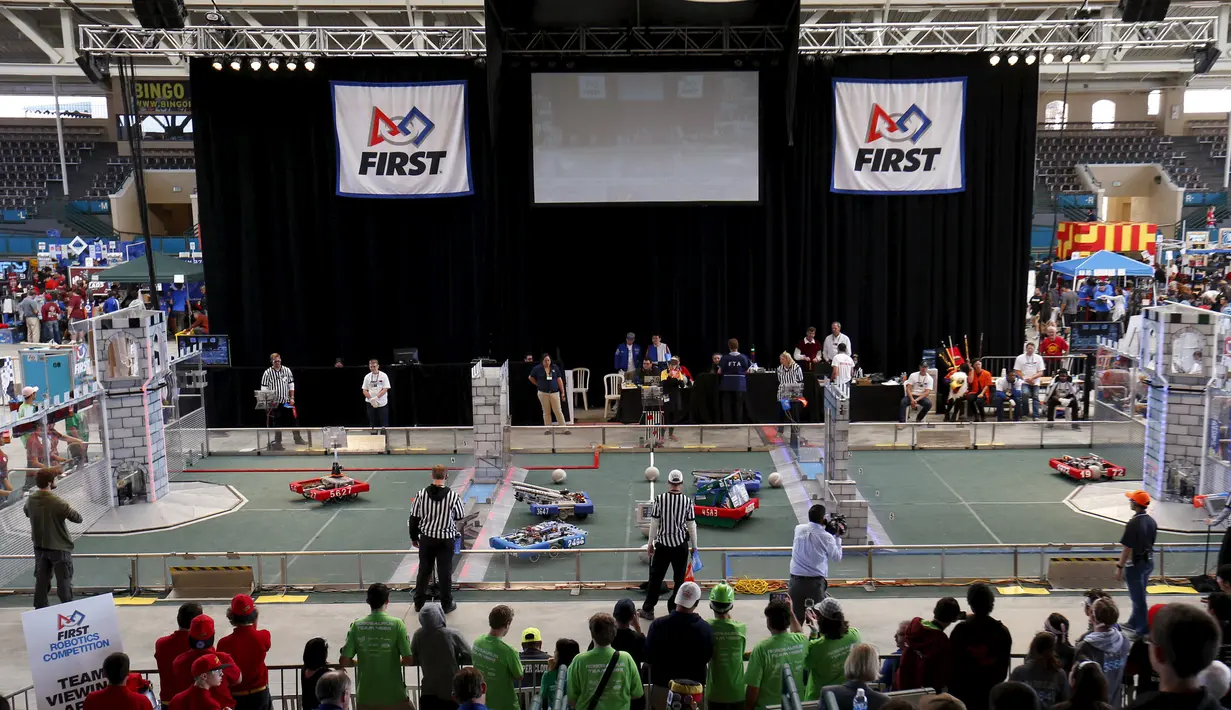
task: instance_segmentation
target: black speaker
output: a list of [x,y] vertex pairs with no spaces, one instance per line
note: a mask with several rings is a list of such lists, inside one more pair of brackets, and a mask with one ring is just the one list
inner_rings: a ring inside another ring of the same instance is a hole
[[1118,7],[1125,22],[1160,22],[1164,20],[1170,4],[1170,0],[1120,0]]
[[110,80],[109,63],[106,58],[81,55],[75,60],[81,69],[86,77],[94,84],[103,85]]
[[153,29],[180,29],[185,27],[187,18],[187,11],[182,0],[132,0],[134,11],[142,27]]

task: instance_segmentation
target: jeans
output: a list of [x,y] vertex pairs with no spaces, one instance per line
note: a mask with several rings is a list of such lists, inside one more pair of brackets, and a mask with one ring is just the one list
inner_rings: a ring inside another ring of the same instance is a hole
[[1144,636],[1149,633],[1148,622],[1148,610],[1146,594],[1146,588],[1150,576],[1154,568],[1153,561],[1149,560],[1134,563],[1124,568],[1124,578],[1132,604],[1132,612],[1127,624],[1129,628]]
[[807,577],[790,575],[788,582],[788,592],[791,602],[793,613],[802,625],[804,620],[808,599],[817,604],[827,596],[827,581],[825,577]]
[[[929,411],[931,410],[932,406],[931,400],[925,397],[918,400],[919,407],[919,411],[915,422],[922,422]],[[903,396],[900,405],[899,422],[906,423],[907,410],[910,405],[910,397]]]
[[446,608],[452,604],[452,560],[456,541],[425,537],[421,537],[419,545],[419,563],[414,594],[414,601],[417,606],[426,602],[432,572],[435,571],[439,599],[442,607]]
[[560,392],[549,393],[539,392],[537,394],[541,406],[543,418],[543,426],[548,427],[552,426],[552,418],[553,414],[558,425],[562,426],[566,425],[566,421],[561,406]]
[[1039,400],[1039,385],[1024,382],[1021,384],[1023,397],[1028,397],[1030,403],[1029,414],[1036,420],[1039,415],[1041,406]]
[[[1006,402],[1008,398],[1004,392],[997,391],[995,394],[995,408],[997,421],[1005,421],[1004,408]],[[1015,394],[1015,408],[1013,412],[1013,420],[1018,421],[1026,413],[1025,396],[1025,392]]]
[[668,567],[672,568],[674,585],[668,601],[668,608],[673,611],[675,606],[675,593],[684,582],[690,560],[690,548],[688,544],[675,547],[671,547],[655,543],[655,551],[650,563],[650,573],[647,589],[647,596],[643,607],[645,611],[652,612],[659,598],[661,586],[664,580]]
[[388,411],[388,406],[377,407],[367,404],[367,419],[370,427],[384,429],[388,427],[389,416]]
[[38,548],[34,548],[35,562],[35,579],[34,608],[39,609],[49,606],[49,594],[52,574],[55,574],[57,586],[57,595],[61,604],[73,601],[72,581],[73,567],[71,552]]
[[43,323],[43,341],[49,343],[51,342],[60,343],[60,325],[58,321],[47,321]]

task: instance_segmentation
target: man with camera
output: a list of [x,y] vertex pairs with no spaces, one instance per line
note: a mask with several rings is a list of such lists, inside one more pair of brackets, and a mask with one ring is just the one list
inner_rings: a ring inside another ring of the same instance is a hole
[[788,590],[791,600],[793,614],[802,624],[808,607],[822,600],[826,596],[828,568],[829,562],[839,562],[842,558],[841,536],[846,532],[845,518],[836,514],[826,518],[826,507],[816,503],[809,509],[808,522],[797,526],[794,530]]

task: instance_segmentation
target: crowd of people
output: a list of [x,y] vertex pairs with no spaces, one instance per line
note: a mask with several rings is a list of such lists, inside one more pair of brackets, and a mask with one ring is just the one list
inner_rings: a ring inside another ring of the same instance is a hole
[[[514,635],[514,610],[496,605],[487,614],[487,631],[468,641],[451,626],[437,603],[423,606],[413,635],[399,617],[388,613],[389,588],[377,582],[366,591],[370,613],[354,621],[332,667],[327,639],[314,638],[305,645],[300,681],[302,709],[339,710],[355,702],[359,708],[413,708],[404,668],[418,667],[418,708],[431,709],[547,710],[655,710],[701,708],[701,698],[713,710],[760,710],[783,702],[784,665],[801,700],[822,700],[832,693],[837,709],[897,710],[916,706],[928,710],[1109,710],[1125,706],[1140,710],[1210,710],[1231,705],[1224,635],[1231,620],[1231,595],[1218,591],[1206,600],[1207,608],[1179,603],[1150,607],[1147,633],[1140,636],[1121,626],[1118,604],[1099,589],[1086,592],[1084,633],[1073,632],[1070,620],[1054,612],[1043,619],[1022,662],[1014,664],[1011,632],[994,615],[995,592],[980,582],[967,588],[965,612],[952,596],[937,600],[931,614],[901,621],[892,652],[884,655],[864,640],[837,598],[825,597],[797,618],[788,602],[772,599],[762,607],[768,637],[750,646],[746,625],[731,618],[737,597],[729,585],[718,584],[708,593],[708,615],[700,607],[705,595],[695,582],[685,582],[676,593],[674,610],[642,629],[633,600],[621,599],[610,613],[593,614],[584,626],[588,639],[559,638],[548,646],[539,629],[529,626]],[[167,710],[269,710],[272,704],[266,657],[276,639],[258,626],[259,612],[251,597],[240,594],[225,613],[232,632],[218,639],[214,621],[194,602],[179,607],[177,629],[156,641],[157,686],[130,671],[127,656],[113,653],[103,668],[109,686],[88,696],[84,710],[152,710],[154,698]],[[910,703],[889,693],[916,690]],[[347,670],[360,669],[353,689]]]

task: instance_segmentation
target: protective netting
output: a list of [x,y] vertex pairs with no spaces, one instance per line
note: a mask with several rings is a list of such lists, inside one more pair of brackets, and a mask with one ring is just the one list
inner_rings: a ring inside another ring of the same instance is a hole
[[[68,524],[68,530],[74,539],[79,537],[110,509],[112,490],[107,462],[101,458],[74,470],[57,482],[55,493],[69,503],[83,518],[82,524]],[[34,555],[29,520],[24,514],[22,497],[18,496],[13,502],[0,509],[0,556],[21,555]],[[23,578],[33,570],[33,562],[29,559],[0,559],[0,577],[5,588],[33,586],[33,578]]]
[[207,432],[206,427],[206,414],[204,409],[198,409],[163,427],[164,429],[167,457],[168,475],[173,478],[180,474],[196,460],[202,458],[207,454],[206,445]]

